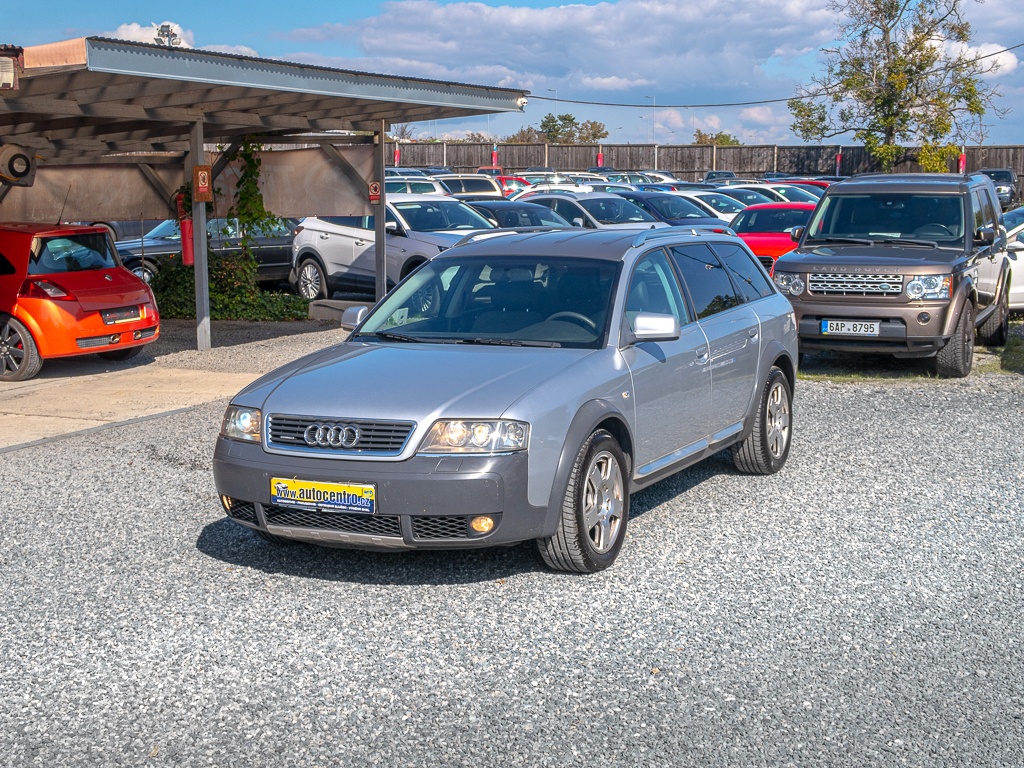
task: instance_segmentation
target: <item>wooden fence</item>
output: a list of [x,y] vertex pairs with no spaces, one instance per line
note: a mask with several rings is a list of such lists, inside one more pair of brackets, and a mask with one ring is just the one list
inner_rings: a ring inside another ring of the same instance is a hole
[[[772,145],[750,146],[665,145],[643,144],[561,145],[538,144],[497,144],[498,164],[514,172],[533,167],[551,167],[561,170],[583,170],[597,165],[601,154],[604,166],[620,169],[665,169],[684,179],[700,179],[707,170],[732,170],[742,176],[756,176],[768,171],[812,175],[846,175],[881,170],[862,146],[840,145],[789,146]],[[401,143],[398,165],[409,167],[447,166],[458,172],[472,172],[481,166],[491,164],[493,143]],[[966,148],[966,168],[968,172],[982,168],[1012,168],[1024,176],[1024,146],[976,146]],[[893,170],[900,172],[918,172],[923,170],[915,160],[916,151],[909,147],[903,159]],[[387,150],[389,164],[394,156],[395,144],[389,144]],[[955,173],[958,164],[956,159],[949,161],[948,170]]]

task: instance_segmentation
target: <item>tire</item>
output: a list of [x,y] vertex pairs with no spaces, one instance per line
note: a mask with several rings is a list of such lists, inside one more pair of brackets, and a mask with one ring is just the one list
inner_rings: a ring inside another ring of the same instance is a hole
[[43,361],[39,354],[38,349],[30,333],[22,323],[13,317],[0,318],[0,381],[20,381],[30,379],[38,373],[42,366]]
[[545,563],[553,569],[579,573],[593,573],[609,567],[616,558],[624,540],[629,512],[628,478],[626,474],[627,463],[619,444],[609,432],[599,429],[591,435],[580,448],[575,459],[563,500],[558,528],[554,536],[538,540],[538,549]]
[[777,472],[785,465],[790,450],[792,433],[792,394],[790,382],[780,368],[773,366],[769,372],[759,400],[752,431],[743,441],[732,446],[731,451],[734,464],[738,470],[745,473],[765,475]]
[[129,268],[131,272],[144,281],[147,285],[151,284],[158,270],[157,266],[152,262],[143,260],[143,261],[134,262]]
[[142,350],[142,345],[138,346],[96,353],[98,357],[107,361],[123,361],[131,359],[137,356]]
[[310,301],[328,298],[325,274],[319,263],[314,258],[306,258],[300,263],[296,288],[299,295],[303,298]]
[[1007,343],[1009,331],[1009,303],[1008,294],[1009,286],[1004,286],[1001,299],[997,308],[978,330],[978,342],[987,346],[1003,346]]
[[936,355],[934,362],[934,371],[940,378],[963,378],[969,375],[973,361],[975,333],[974,324],[974,307],[969,301],[964,304],[953,336],[949,341]]

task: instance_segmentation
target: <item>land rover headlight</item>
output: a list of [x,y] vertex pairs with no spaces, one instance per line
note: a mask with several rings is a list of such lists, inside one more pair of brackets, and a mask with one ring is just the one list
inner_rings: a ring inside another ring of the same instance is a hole
[[947,299],[951,297],[952,275],[921,275],[913,278],[906,286],[905,291],[907,296],[912,300],[927,299]]
[[528,446],[529,434],[529,423],[507,420],[442,420],[434,424],[420,448],[420,453],[476,453],[480,454],[501,453],[525,450]]
[[261,437],[261,429],[262,415],[260,409],[232,406],[227,407],[222,424],[221,435],[226,438],[253,442],[259,442]]
[[803,292],[805,286],[804,282],[799,275],[795,274],[775,271],[774,280],[780,291],[785,294],[798,295]]
[[1009,193],[1011,188],[1007,185],[997,185],[996,188],[997,193]]

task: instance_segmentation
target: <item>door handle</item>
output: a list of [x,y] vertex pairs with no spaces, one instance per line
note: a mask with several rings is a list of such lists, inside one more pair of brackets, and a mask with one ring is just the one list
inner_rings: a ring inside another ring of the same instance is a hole
[[753,340],[756,340],[759,334],[759,328],[749,328],[748,331],[748,337]]
[[709,359],[708,354],[708,347],[702,347],[695,350],[695,354],[697,361],[698,365],[703,365],[707,363]]
[[329,234],[325,233],[319,233],[319,238],[324,240],[329,239]]
[[367,244],[366,241],[358,240],[356,240],[355,243],[356,246],[363,246]]

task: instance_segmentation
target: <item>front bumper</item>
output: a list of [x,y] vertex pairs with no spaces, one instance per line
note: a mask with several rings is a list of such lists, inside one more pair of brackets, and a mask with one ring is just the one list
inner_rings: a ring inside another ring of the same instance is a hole
[[[491,457],[419,456],[400,462],[376,462],[296,457],[265,453],[259,445],[218,438],[214,456],[214,480],[230,519],[279,537],[335,546],[374,549],[440,549],[475,548],[514,543],[550,535],[544,531],[548,508],[531,506],[527,500],[528,472],[525,452]],[[376,488],[376,511],[372,515],[270,505],[271,477],[299,478],[310,481],[373,484]],[[487,535],[474,532],[469,526],[469,519],[484,514],[495,520],[495,526]]]
[[[851,306],[835,302],[793,302],[797,317],[800,351],[819,350],[892,354],[898,357],[931,357],[944,347],[952,335],[944,331],[950,304],[937,303],[890,306],[880,304]],[[870,337],[830,335],[822,334],[822,323],[824,319],[839,320],[879,321],[879,335]]]

